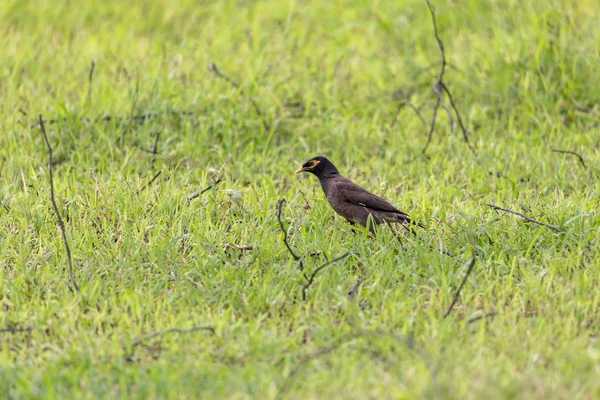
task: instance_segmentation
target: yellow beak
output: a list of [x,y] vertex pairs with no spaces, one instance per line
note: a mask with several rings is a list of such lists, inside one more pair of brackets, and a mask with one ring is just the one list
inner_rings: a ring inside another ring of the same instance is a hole
[[299,168],[299,169],[295,171],[295,174],[298,174],[304,172],[304,168],[302,167]]

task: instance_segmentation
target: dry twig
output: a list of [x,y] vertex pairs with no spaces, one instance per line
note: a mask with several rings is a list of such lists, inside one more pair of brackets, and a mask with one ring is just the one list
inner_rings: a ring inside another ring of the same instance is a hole
[[516,215],[521,217],[527,221],[533,223],[546,227],[555,231],[562,234],[566,234],[566,232],[559,228],[555,226],[538,221],[519,212],[514,211],[510,209],[504,208],[490,203],[485,205],[493,209],[502,211]]
[[446,105],[443,98],[443,91],[448,95],[452,108],[456,113],[463,135],[464,140],[473,154],[475,154],[475,150],[468,139],[468,132],[463,123],[453,98],[444,81],[445,72],[448,65],[446,58],[444,45],[439,35],[438,30],[434,7],[429,0],[425,0],[428,6],[432,20],[434,34],[440,50],[442,60],[439,74],[436,82],[432,88],[437,96],[437,100],[434,107],[432,119],[426,144],[422,151],[424,155],[431,141],[435,127],[439,107],[441,106],[447,114],[450,121],[450,130],[452,135],[454,132],[454,120],[451,112]]
[[292,249],[289,243],[288,242],[288,234],[286,229],[282,220],[282,210],[283,204],[288,202],[284,199],[281,199],[278,203],[278,219],[280,227],[284,235],[283,240],[284,243],[290,253],[294,259],[294,260],[299,261],[300,259],[301,270],[302,268],[302,263],[301,259],[302,257],[296,254]]
[[217,185],[221,182],[221,179],[219,178],[207,187],[199,192],[196,193],[188,197],[188,200],[192,200],[197,198],[209,190],[213,189]]
[[96,61],[92,60],[88,78],[89,87],[88,90],[88,100],[91,101],[92,95],[92,94],[93,74],[95,69],[95,62]]
[[39,120],[39,124],[48,149],[49,158],[48,165],[50,188],[50,197],[58,222],[61,232],[64,245],[66,250],[69,267],[69,271],[70,279],[75,288],[76,291],[79,292],[79,287],[76,281],[73,268],[71,252],[67,238],[65,226],[61,216],[60,215],[57,204],[55,200],[54,190],[53,175],[52,147],[47,136],[42,116],[40,113]]
[[158,146],[159,140],[161,133],[159,132],[157,132],[154,146],[152,152],[153,155],[157,155],[158,153]]
[[302,293],[303,297],[303,301],[306,301],[306,298],[309,287],[313,284],[317,274],[322,270],[328,266],[345,258],[349,255],[350,255],[350,252],[348,252],[344,254],[343,255],[336,258],[328,261],[313,271],[313,272],[307,280],[307,283],[303,286]]
[[498,315],[498,313],[494,312],[490,312],[470,319],[470,320],[467,321],[467,324],[471,324],[478,321],[482,319],[487,320],[487,318],[492,318]]
[[7,326],[9,327],[1,328],[0,329],[0,333],[14,333],[31,332],[33,328],[29,327],[24,327]]
[[583,168],[587,170],[587,167],[582,156],[579,154],[573,151],[564,150],[556,149],[551,149],[551,151],[557,153],[575,155],[577,158],[578,156],[579,161],[583,167]]
[[452,108],[456,114],[463,136],[465,142],[473,154],[477,154],[476,153],[475,149],[469,141],[469,133],[464,124],[461,117],[458,109],[454,101],[454,99],[451,93],[445,84],[445,83],[441,82],[441,86],[448,96]]
[[144,191],[146,189],[151,185],[152,185],[157,178],[161,175],[162,171],[163,170],[161,170],[153,176],[153,177],[145,186],[140,189],[138,193],[140,193]]
[[444,313],[443,318],[445,318],[450,314],[453,309],[454,306],[457,301],[462,289],[475,265],[476,259],[475,253],[474,253],[471,260],[464,278],[456,292],[452,302],[445,314]]

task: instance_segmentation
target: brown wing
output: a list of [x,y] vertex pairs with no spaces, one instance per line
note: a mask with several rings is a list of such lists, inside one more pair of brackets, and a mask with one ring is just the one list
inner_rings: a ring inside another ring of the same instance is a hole
[[364,207],[373,212],[373,214],[379,214],[386,219],[399,219],[408,222],[410,221],[409,216],[405,213],[399,210],[382,198],[367,191],[346,178],[337,182],[336,189],[340,196],[342,198],[347,202],[355,205]]

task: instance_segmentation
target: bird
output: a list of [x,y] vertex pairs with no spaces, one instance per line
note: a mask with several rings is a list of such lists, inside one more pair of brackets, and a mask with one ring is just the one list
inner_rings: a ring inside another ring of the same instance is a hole
[[[314,175],[318,178],[324,193],[333,210],[353,225],[357,223],[364,227],[368,227],[372,233],[375,229],[375,225],[383,223],[399,223],[405,226],[412,223],[410,217],[404,212],[399,210],[382,198],[364,189],[340,174],[334,164],[325,157],[317,156],[306,161],[294,174],[298,174],[306,172]],[[424,227],[421,223],[417,223],[420,227]]]

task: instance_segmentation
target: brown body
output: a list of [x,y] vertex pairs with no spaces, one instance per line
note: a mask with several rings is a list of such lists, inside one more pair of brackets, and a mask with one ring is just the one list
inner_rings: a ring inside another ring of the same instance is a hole
[[373,231],[373,224],[388,223],[401,223],[406,224],[411,222],[409,216],[396,208],[382,198],[365,190],[340,174],[335,166],[327,159],[321,156],[310,159],[295,173],[310,172],[317,176],[329,203],[336,213],[343,217],[351,223],[357,223],[363,226],[369,226]]

